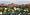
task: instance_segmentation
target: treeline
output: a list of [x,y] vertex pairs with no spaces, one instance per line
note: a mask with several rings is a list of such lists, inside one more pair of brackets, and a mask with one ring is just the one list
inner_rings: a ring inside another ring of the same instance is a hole
[[30,13],[30,4],[24,4],[26,5],[22,4],[22,5],[15,4],[11,3],[13,4],[8,4],[8,7],[7,5],[3,6],[3,3],[1,7],[0,5],[1,8],[13,8],[13,7],[25,9],[25,8],[29,8],[28,9]]

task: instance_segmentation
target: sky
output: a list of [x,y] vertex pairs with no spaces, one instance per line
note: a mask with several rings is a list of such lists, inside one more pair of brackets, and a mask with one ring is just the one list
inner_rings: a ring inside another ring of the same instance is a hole
[[18,4],[25,4],[30,3],[30,0],[0,0],[0,4],[3,4],[1,3],[5,4],[9,4],[13,3]]

